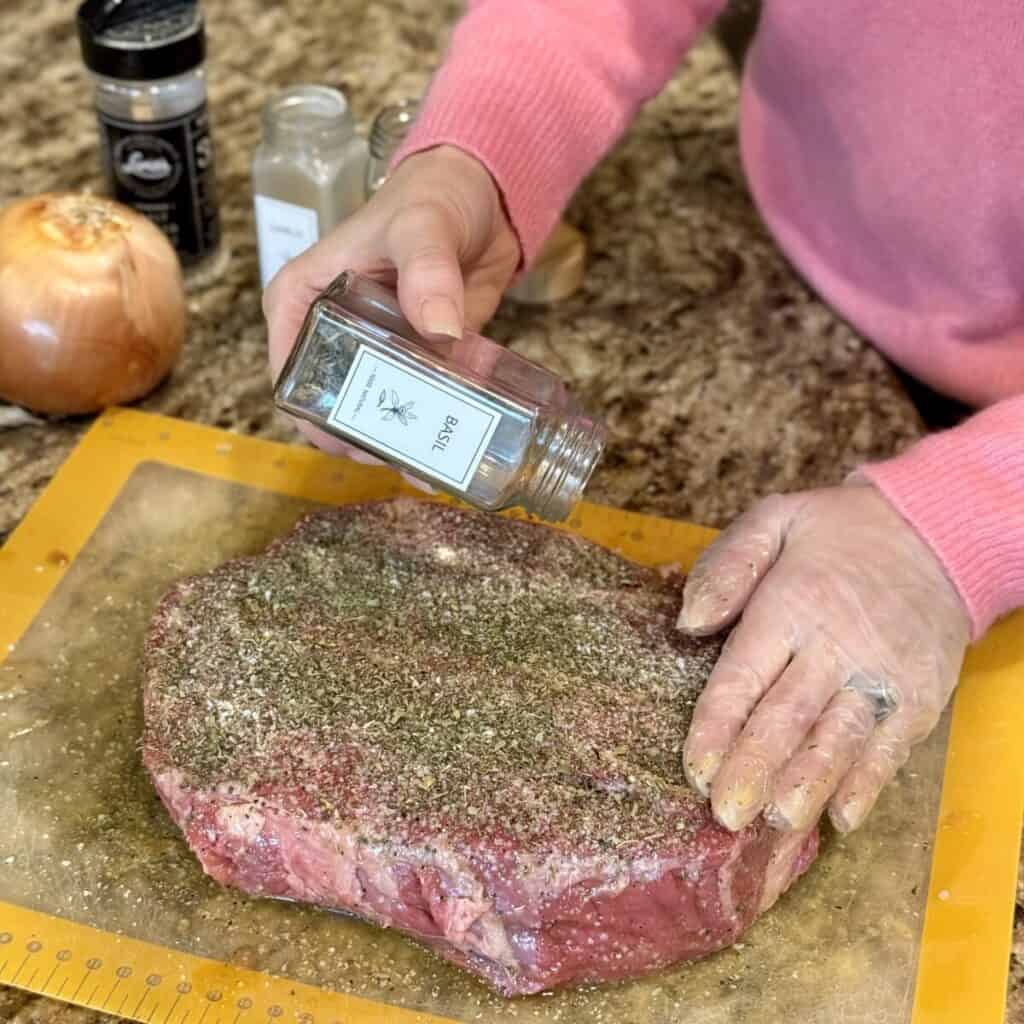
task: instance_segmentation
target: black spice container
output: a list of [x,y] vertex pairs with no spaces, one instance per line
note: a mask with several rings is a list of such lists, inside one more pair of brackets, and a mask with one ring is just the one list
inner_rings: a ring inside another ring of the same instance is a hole
[[150,218],[170,239],[184,268],[203,267],[218,252],[220,237],[213,150],[208,121],[204,64],[206,44],[202,14],[195,0],[86,0],[78,10],[78,30],[83,59],[93,77],[105,172],[112,197]]

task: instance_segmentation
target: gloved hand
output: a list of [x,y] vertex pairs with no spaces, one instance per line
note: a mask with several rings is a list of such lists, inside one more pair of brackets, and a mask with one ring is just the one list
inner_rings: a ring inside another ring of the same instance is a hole
[[[477,330],[493,313],[521,260],[520,244],[505,215],[497,187],[483,164],[457,148],[442,146],[408,157],[366,205],[303,254],[284,266],[264,292],[263,306],[268,325],[270,363],[276,379],[295,341],[310,304],[339,273],[349,268],[396,287],[405,318],[422,334],[461,336],[464,327]],[[301,421],[298,427],[320,448],[365,462],[378,461]]]
[[966,607],[930,548],[875,487],[860,479],[839,487],[765,499],[722,534],[700,558],[685,587],[679,628],[694,635],[711,635],[740,618],[698,703],[684,749],[686,773],[694,787],[711,798],[714,816],[728,829],[739,830],[764,811],[767,822],[785,831],[810,828],[827,804],[836,829],[846,833],[862,824],[881,791],[908,758],[911,747],[931,733],[955,687],[972,629]]

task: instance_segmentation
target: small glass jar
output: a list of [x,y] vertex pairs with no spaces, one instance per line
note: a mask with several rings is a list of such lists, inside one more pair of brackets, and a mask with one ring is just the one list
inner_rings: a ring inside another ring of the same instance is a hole
[[577,292],[583,283],[586,259],[586,244],[584,236],[577,229],[563,221],[559,221],[530,269],[511,285],[505,293],[508,298],[525,305],[550,305],[567,299]]
[[367,198],[372,197],[387,180],[390,162],[400,147],[415,121],[420,106],[417,100],[404,100],[399,103],[383,108],[374,119],[369,138],[369,158],[366,171],[365,193]]
[[467,331],[461,339],[425,339],[403,317],[394,294],[378,284],[346,271],[313,304],[275,387],[275,403],[282,409],[476,507],[492,511],[518,506],[550,522],[564,521],[580,498],[603,451],[607,435],[603,426],[586,416],[558,376],[479,335]]
[[78,9],[78,30],[83,58],[95,82],[95,103],[102,142],[103,164],[112,197],[148,217],[163,230],[175,248],[182,266],[191,273],[213,265],[221,240],[213,151],[206,101],[204,22],[197,3],[186,0],[160,8],[145,0],[127,0],[115,5],[106,0],[87,0]]
[[263,111],[263,135],[253,159],[252,176],[261,279],[264,287],[285,263],[311,246],[362,204],[366,157],[366,142],[358,136],[349,103],[341,91],[321,86],[303,85],[288,89],[269,101]]

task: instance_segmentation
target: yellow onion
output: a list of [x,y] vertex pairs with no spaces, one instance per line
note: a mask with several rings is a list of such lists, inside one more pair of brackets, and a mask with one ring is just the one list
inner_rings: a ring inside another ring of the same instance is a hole
[[142,215],[109,199],[82,194],[46,194],[14,202],[0,214],[0,398],[37,412],[61,414],[87,413],[143,397],[166,376],[180,353],[185,331],[185,297],[181,271],[175,252],[163,233]]

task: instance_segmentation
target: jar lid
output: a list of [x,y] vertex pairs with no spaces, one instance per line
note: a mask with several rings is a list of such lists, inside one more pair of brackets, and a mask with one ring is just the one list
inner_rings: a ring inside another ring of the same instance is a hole
[[205,31],[201,12],[195,0],[85,0],[78,9],[77,23],[82,56],[87,67],[95,73],[117,79],[132,81],[148,81],[172,77],[197,68],[205,59]]
[[370,134],[369,147],[371,154],[380,161],[388,161],[397,151],[411,129],[419,110],[419,101],[414,99],[406,99],[394,104],[382,108],[373,121]]
[[319,85],[299,84],[280,91],[267,101],[263,110],[264,135],[290,139],[304,145],[322,143],[327,145],[344,143],[355,136],[355,121],[347,98],[341,90]]

